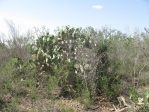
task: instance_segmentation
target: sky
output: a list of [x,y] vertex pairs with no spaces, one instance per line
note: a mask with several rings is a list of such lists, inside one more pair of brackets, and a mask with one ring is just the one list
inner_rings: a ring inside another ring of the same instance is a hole
[[22,30],[34,27],[38,27],[45,26],[52,30],[59,26],[72,25],[70,26],[80,27],[84,27],[91,26],[97,29],[102,27],[107,26],[111,28],[117,29],[124,32],[128,32],[138,29],[142,30],[144,27],[149,28],[149,0],[0,0],[0,32],[8,32],[8,27],[6,23],[6,21],[12,21],[22,29]]

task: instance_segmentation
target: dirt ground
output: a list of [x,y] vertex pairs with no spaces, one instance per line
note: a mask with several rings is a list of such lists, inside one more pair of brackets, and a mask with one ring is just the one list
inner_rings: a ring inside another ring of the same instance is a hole
[[[49,100],[45,99],[41,100],[42,101],[37,101],[33,103],[29,100],[25,99],[22,99],[19,106],[18,107],[18,111],[21,112],[42,112],[40,111],[45,112],[63,112],[62,109],[73,110],[72,112],[118,112],[116,111],[115,111],[113,105],[112,107],[112,103],[105,101],[99,102],[98,104],[91,106],[87,108],[82,104],[77,101],[73,100],[62,99],[54,101]],[[126,111],[120,111],[123,112],[128,112]]]

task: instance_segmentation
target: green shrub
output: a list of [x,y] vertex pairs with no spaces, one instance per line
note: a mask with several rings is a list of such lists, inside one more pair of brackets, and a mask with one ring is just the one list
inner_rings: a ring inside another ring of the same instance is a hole
[[119,68],[118,67],[116,63],[115,62],[114,64],[112,59],[111,61],[108,55],[110,49],[109,48],[110,44],[110,40],[104,39],[103,38],[103,42],[100,42],[100,44],[99,49],[97,54],[99,58],[97,68],[96,78],[97,76],[96,85],[96,91],[99,96],[99,94],[101,95],[105,95],[110,99],[116,99],[116,98],[119,94],[120,92],[118,88],[119,88],[120,83],[120,79],[119,74],[117,74],[115,70]]
[[140,97],[139,93],[137,92],[136,88],[132,87],[129,88],[129,93],[130,99],[134,101],[135,102],[137,102],[139,97]]
[[58,98],[60,94],[61,89],[58,85],[59,79],[55,76],[49,76],[48,81],[47,90],[48,88],[47,94],[48,92],[48,97],[50,97],[52,99]]
[[5,108],[3,108],[2,112],[18,112],[17,107],[18,103],[16,99],[12,99],[12,102],[8,103],[7,102]]
[[0,97],[0,111],[3,111],[7,106],[6,102],[4,101],[3,100],[1,95]]
[[76,97],[81,96],[82,91],[84,87],[83,80],[80,80],[82,79],[78,76],[79,75],[75,73],[75,69],[74,64],[72,61],[70,64],[68,64],[67,68],[68,72],[69,73],[65,75],[67,76],[62,78],[61,82],[62,86],[61,84],[62,89],[61,94],[62,96],[72,98]]
[[84,104],[85,108],[88,108],[92,103],[93,105],[93,100],[90,96],[90,90],[89,92],[88,88],[84,88],[82,91],[82,92],[81,96],[76,99],[82,104]]
[[62,96],[75,97],[80,95],[81,94],[82,82],[83,82],[81,78],[75,72],[75,68],[74,66],[76,62],[75,56],[76,50],[75,50],[80,44],[82,40],[83,36],[80,32],[80,29],[78,28],[65,27],[64,29],[60,30],[58,30],[56,35],[49,35],[49,33],[48,33],[45,35],[43,35],[37,39],[36,43],[32,45],[32,49],[31,51],[35,65],[36,65],[39,72],[47,72],[47,74],[52,76],[53,75],[57,77],[58,77],[59,82],[59,86],[63,87],[62,88]]
[[70,108],[63,108],[62,107],[61,112],[74,112],[74,110]]
[[149,91],[144,91],[144,96],[143,94],[144,100],[145,105],[149,105]]
[[140,109],[135,112],[149,112],[149,106],[144,106],[140,108],[138,108]]

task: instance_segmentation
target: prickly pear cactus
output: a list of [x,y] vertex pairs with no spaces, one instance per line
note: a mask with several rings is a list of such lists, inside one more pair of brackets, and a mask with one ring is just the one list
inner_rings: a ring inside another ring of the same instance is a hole
[[57,64],[58,65],[61,59],[60,60],[61,56],[61,47],[59,45],[60,42],[59,39],[54,37],[54,35],[49,35],[47,32],[47,34],[42,36],[37,39],[36,43],[32,45],[31,51],[32,51],[33,60],[37,66],[40,71],[52,71],[53,68],[52,67]]
[[65,28],[58,31],[56,35],[49,35],[49,33],[48,33],[45,35],[43,35],[37,39],[35,44],[33,44],[31,49],[32,53],[33,60],[37,66],[39,71],[46,71],[51,72],[55,66],[60,66],[58,65],[62,62],[64,63],[66,62],[71,63],[71,62],[76,60],[76,53],[79,45],[80,46],[81,46],[84,38],[83,35],[81,35],[79,27],[78,29],[67,27],[65,27]]

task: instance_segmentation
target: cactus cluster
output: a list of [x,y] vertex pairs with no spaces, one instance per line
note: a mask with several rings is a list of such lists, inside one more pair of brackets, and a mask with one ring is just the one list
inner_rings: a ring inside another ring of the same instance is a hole
[[82,32],[81,34],[81,29],[77,28],[76,29],[74,28],[66,27],[61,30],[60,30],[55,34],[57,35],[49,35],[49,33],[45,33],[47,34],[41,36],[36,40],[35,44],[33,44],[31,48],[32,54],[32,58],[35,63],[40,71],[52,72],[54,66],[58,66],[62,63],[69,62],[67,63],[73,62],[77,60],[77,52],[80,47],[84,47],[82,46],[85,45],[86,41],[85,42],[85,37]]

